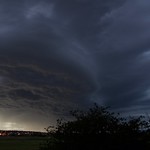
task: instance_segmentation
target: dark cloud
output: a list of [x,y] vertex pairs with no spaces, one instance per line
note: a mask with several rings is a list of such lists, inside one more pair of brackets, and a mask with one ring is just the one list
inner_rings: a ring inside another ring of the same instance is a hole
[[[66,68],[63,63],[59,66],[54,68],[50,66],[45,66],[41,63],[31,64],[30,61],[25,62],[20,60],[19,62],[14,60],[11,55],[11,59],[1,59],[2,62],[0,66],[1,79],[0,92],[0,109],[4,109],[6,110],[14,116],[16,116],[15,121],[26,122],[27,120],[31,120],[29,122],[30,126],[25,129],[29,129],[32,125],[37,124],[39,125],[34,125],[40,127],[41,125],[40,121],[44,119],[45,126],[47,126],[49,122],[49,118],[60,117],[69,110],[76,107],[82,107],[87,104],[86,99],[87,93],[91,93],[93,91],[92,86],[93,86],[91,82],[87,76],[81,71],[76,73],[71,70],[73,69]],[[12,117],[5,114],[4,116],[9,119]],[[31,118],[35,118],[35,124]],[[54,119],[50,119],[53,124]],[[21,118],[19,117],[20,115],[25,117]],[[18,111],[20,112],[18,117]],[[61,69],[64,67],[66,69]]]
[[143,110],[149,112],[150,82],[149,81],[149,62],[150,50],[149,40],[150,36],[149,29],[149,7],[150,3],[146,0],[135,0],[131,1],[127,0],[97,0],[93,1],[89,0],[49,0],[28,0],[24,1],[22,0],[6,1],[0,0],[0,39],[1,41],[0,48],[0,119],[4,122],[0,127],[15,127],[29,129],[41,130],[50,123],[54,123],[57,117],[66,115],[70,109],[80,107],[85,108],[94,102],[105,105],[110,105],[112,108],[122,112],[128,111],[134,114],[143,114]]
[[[100,44],[100,50],[96,51],[97,57],[97,61],[99,64],[99,75],[100,73],[99,81],[101,85],[99,92],[104,99],[106,104],[114,107],[119,109],[122,108],[130,109],[130,111],[135,110],[134,107],[139,109],[134,112],[140,113],[139,112],[143,113],[143,107],[149,104],[149,96],[145,93],[149,88],[149,60],[146,61],[149,51],[149,38],[150,38],[148,30],[149,20],[148,15],[149,13],[148,8],[149,2],[145,0],[144,2],[136,1],[131,1],[133,2],[128,1],[121,7],[117,11],[113,11],[113,12],[105,16],[103,20],[106,22],[109,22],[109,26],[103,33],[101,38],[103,38]],[[149,111],[147,107],[145,107],[145,111]]]

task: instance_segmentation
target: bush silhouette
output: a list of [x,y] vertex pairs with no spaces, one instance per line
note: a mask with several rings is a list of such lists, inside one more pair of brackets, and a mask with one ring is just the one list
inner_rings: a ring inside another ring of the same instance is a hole
[[149,121],[144,121],[145,118],[140,116],[141,117],[136,117],[124,118],[120,117],[114,113],[109,112],[107,107],[101,107],[96,104],[91,108],[89,110],[85,112],[81,111],[72,111],[71,113],[72,115],[75,119],[72,121],[63,122],[61,119],[57,120],[57,126],[51,130],[51,126],[47,128],[47,130],[49,134],[49,138],[45,144],[45,145],[40,148],[42,150],[78,150],[82,149],[89,150],[122,150],[135,149],[146,150],[150,148],[148,143],[149,141]]

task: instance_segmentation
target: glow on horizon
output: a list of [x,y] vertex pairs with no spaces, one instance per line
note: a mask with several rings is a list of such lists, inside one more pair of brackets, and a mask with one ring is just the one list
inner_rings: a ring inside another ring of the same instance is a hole
[[13,130],[28,131],[34,131],[41,132],[45,132],[47,131],[43,128],[35,127],[33,130],[33,127],[31,127],[23,125],[20,124],[20,126],[18,123],[12,122],[1,122],[0,125],[0,130]]
[[3,130],[25,130],[25,128],[21,127],[21,126],[14,122],[1,122],[0,125],[0,129]]

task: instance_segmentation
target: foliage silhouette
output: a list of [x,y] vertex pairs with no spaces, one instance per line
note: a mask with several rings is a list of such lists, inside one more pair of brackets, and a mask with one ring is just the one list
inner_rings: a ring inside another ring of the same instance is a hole
[[86,112],[76,110],[71,112],[72,115],[75,119],[71,121],[64,122],[60,119],[57,120],[57,127],[51,127],[51,126],[46,129],[49,134],[49,138],[44,145],[40,147],[40,150],[78,150],[82,149],[89,150],[125,150],[134,149],[145,150],[150,149],[149,144],[150,137],[149,134],[149,121],[145,120],[145,118],[141,116],[139,117],[122,118],[117,114],[109,112],[108,108],[99,106],[96,104]]

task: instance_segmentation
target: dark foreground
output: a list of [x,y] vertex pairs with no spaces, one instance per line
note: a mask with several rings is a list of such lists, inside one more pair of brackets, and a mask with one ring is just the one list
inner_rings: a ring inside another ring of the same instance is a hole
[[108,108],[102,107],[95,104],[93,107],[86,111],[81,111],[76,110],[71,112],[71,113],[75,120],[67,121],[63,121],[60,119],[58,119],[56,128],[54,128],[51,126],[47,128],[49,135],[49,141],[39,150],[134,150],[132,149],[139,150],[150,150],[150,119],[143,116],[133,117],[127,117],[125,118],[121,117],[117,114],[108,111]]
[[17,137],[13,136],[15,137],[0,137],[0,150],[37,150],[39,149],[39,145],[45,140],[45,137]]

